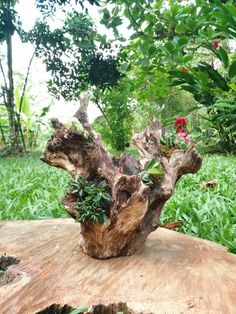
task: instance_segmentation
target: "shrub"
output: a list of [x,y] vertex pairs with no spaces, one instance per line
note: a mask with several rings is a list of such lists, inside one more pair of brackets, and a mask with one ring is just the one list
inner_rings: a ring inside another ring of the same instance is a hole
[[75,181],[71,181],[70,184],[71,193],[77,197],[77,203],[75,207],[79,214],[79,215],[76,221],[81,222],[104,223],[108,220],[109,205],[112,199],[109,193],[109,187],[106,181],[98,182],[100,183],[93,182],[91,183],[87,181],[85,177],[81,176]]

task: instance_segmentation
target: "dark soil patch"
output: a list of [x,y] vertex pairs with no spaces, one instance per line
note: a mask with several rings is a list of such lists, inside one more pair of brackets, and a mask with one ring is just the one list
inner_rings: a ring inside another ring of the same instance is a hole
[[[70,314],[73,310],[75,313],[94,314],[115,314],[119,313],[126,314],[142,314],[142,312],[135,312],[128,308],[126,304],[127,303],[118,302],[120,303],[112,303],[108,305],[99,304],[91,307],[87,310],[85,307],[83,311],[83,307],[76,309],[66,304],[66,305],[62,306],[58,304],[53,304],[41,311],[36,313],[37,314]],[[76,312],[77,309],[78,312]]]
[[5,254],[0,256],[0,287],[14,281],[19,280],[19,279],[21,275],[18,273],[14,273],[9,270],[8,271],[8,267],[12,265],[17,264],[20,262],[19,259],[16,258],[12,256],[8,256]]

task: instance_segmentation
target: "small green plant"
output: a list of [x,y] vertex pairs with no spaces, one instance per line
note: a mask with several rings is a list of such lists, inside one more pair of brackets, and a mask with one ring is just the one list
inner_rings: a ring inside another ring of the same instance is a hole
[[178,142],[176,138],[176,134],[168,132],[169,133],[167,133],[161,137],[161,143],[162,145],[167,147],[168,148],[172,148],[177,146]]
[[64,122],[64,126],[72,132],[76,132],[82,134],[91,144],[93,141],[93,135],[88,132],[79,121],[77,118],[74,117],[70,119],[65,123]]
[[164,173],[163,172],[160,162],[155,159],[157,158],[152,158],[145,167],[145,170],[141,171],[139,174],[140,177],[144,184],[148,186],[152,186],[154,182],[153,181],[153,180],[157,180],[162,177]]
[[182,137],[177,135],[177,134],[170,132],[167,133],[161,137],[162,151],[163,154],[168,156],[169,154],[169,150],[174,149],[181,149],[185,150],[188,148],[189,144],[190,143],[185,142],[185,141]]
[[77,203],[75,207],[79,214],[79,215],[76,221],[81,222],[85,222],[89,221],[93,223],[104,223],[107,221],[108,217],[109,206],[112,199],[109,193],[109,187],[106,181],[104,181],[97,183],[91,183],[87,181],[85,177],[81,176],[77,180],[70,182],[71,193],[77,197]]
[[154,184],[152,179],[150,175],[144,170],[140,172],[139,175],[142,181],[145,185],[150,186],[150,187]]
[[168,149],[169,149],[173,148],[186,150],[189,145],[179,136],[174,133],[169,132],[167,133],[161,137],[161,142],[162,146]]

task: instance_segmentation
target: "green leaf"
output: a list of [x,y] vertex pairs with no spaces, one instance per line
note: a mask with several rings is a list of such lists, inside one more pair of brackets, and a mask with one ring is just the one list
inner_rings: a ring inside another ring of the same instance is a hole
[[103,13],[103,19],[105,20],[109,20],[110,18],[110,13],[107,8],[104,8]]
[[122,63],[119,67],[119,71],[124,74],[125,72],[126,74],[129,64],[127,63]]
[[154,167],[147,170],[146,171],[148,174],[159,177],[163,175],[163,171],[160,164],[158,165],[157,165]]
[[228,66],[228,61],[229,61],[227,52],[221,47],[219,47],[218,51],[220,60],[221,60],[225,68],[229,67]]
[[139,59],[136,63],[137,64],[139,64],[145,67],[149,65],[149,59],[145,58],[141,58],[143,59]]
[[[30,105],[29,100],[26,94],[25,93],[23,98],[21,112],[22,113],[28,118],[26,119],[30,119],[32,114],[31,113]],[[20,109],[20,104],[21,96],[18,89],[15,90],[16,107],[19,111]]]
[[89,307],[87,306],[83,306],[77,309],[72,310],[70,313],[71,314],[78,314],[83,313],[89,309]]
[[190,62],[191,60],[192,62],[193,56],[189,55],[185,55],[183,58],[183,62],[186,63]]
[[107,41],[106,42],[106,37],[105,36],[100,34],[96,34],[96,40],[100,42],[101,44],[105,45]]
[[[212,18],[214,15],[214,19],[215,18],[223,25],[227,25],[230,21],[229,22],[229,18],[225,13],[219,12],[213,12],[212,14]],[[232,20],[231,21],[232,23]]]
[[44,117],[49,111],[50,109],[50,105],[46,106],[41,109],[40,117]]
[[207,72],[209,76],[214,82],[218,87],[225,91],[228,91],[229,89],[229,88],[226,81],[219,72],[212,67],[212,66],[205,62],[201,62],[198,66],[199,69],[203,71],[207,71]]
[[165,47],[168,51],[168,52],[172,53],[175,49],[174,43],[170,41],[166,43],[165,46]]
[[234,83],[228,83],[228,84],[232,90],[233,89],[235,92],[236,90],[236,84]]
[[228,72],[229,77],[232,78],[236,75],[236,61],[234,61],[230,66]]
[[233,15],[234,15],[235,18],[236,16],[236,9],[233,5],[227,4],[229,5],[225,5],[225,8]]
[[151,44],[148,50],[148,54],[151,56],[155,54],[156,52],[156,47],[153,43],[152,46]]
[[86,41],[88,42],[84,41],[78,41],[74,43],[76,44],[76,46],[82,49],[90,49],[94,48],[94,45],[90,42]]
[[189,73],[187,73],[179,71],[169,71],[169,74],[175,78],[182,79],[187,83],[191,85],[195,83],[195,78]]
[[187,44],[189,40],[186,36],[181,36],[183,37],[180,37],[178,41],[178,45],[181,47],[186,45]]
[[155,164],[157,162],[155,157],[153,157],[148,163],[146,167],[146,169],[153,167]]
[[234,30],[230,29],[229,28],[218,23],[212,23],[212,25],[218,28],[224,32],[225,34],[230,35],[234,38],[236,38],[236,32]]
[[200,81],[203,89],[207,87],[208,85],[208,81],[209,79],[208,74],[207,72],[199,71],[198,74],[198,78]]
[[146,173],[152,175],[156,177],[159,177],[163,175],[163,172],[160,162],[158,161],[154,158],[152,159],[151,159],[146,168]]
[[170,11],[172,17],[174,17],[179,13],[180,7],[178,4],[174,3],[175,4],[171,4]]

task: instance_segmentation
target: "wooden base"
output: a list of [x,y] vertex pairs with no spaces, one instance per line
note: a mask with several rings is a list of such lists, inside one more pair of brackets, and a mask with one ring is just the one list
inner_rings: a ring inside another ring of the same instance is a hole
[[160,228],[149,236],[142,254],[128,257],[122,257],[105,260],[96,260],[84,254],[79,248],[79,225],[71,219],[52,219],[54,220],[28,221],[0,221],[0,255],[5,253],[20,260],[19,264],[10,266],[8,270],[14,273],[21,273],[20,279],[0,287],[0,314],[35,313],[55,303],[63,305],[67,304],[72,307],[123,302],[136,313],[236,313],[236,256],[227,252],[223,247],[214,243]]

